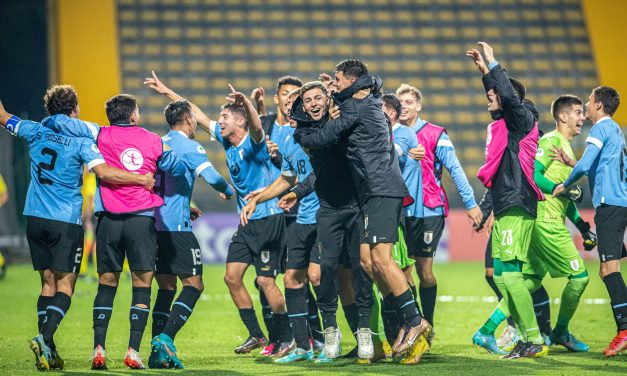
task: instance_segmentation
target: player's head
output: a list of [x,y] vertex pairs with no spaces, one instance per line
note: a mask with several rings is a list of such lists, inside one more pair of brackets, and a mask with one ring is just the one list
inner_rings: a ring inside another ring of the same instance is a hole
[[402,107],[400,102],[396,96],[392,94],[386,94],[382,96],[383,108],[384,111],[388,116],[391,120],[393,124],[397,123],[402,110]]
[[[497,92],[495,88],[491,88],[486,94],[488,101],[488,112],[493,112],[497,111],[501,109],[501,104],[500,99]],[[526,96],[526,89],[524,85],[518,80],[514,78],[509,78],[510,84],[511,84],[516,95],[522,103]]]
[[61,114],[76,118],[79,114],[79,108],[77,94],[72,85],[54,85],[48,89],[43,99],[46,112],[51,116],[54,115]]
[[165,117],[171,129],[175,130],[179,130],[185,133],[190,139],[194,139],[197,125],[196,117],[189,102],[186,100],[178,100],[168,104],[164,110]]
[[293,76],[284,76],[278,79],[276,93],[274,96],[274,102],[277,106],[277,108],[286,120],[288,115],[287,110],[287,97],[288,93],[301,87],[303,82],[298,78]]
[[291,127],[295,128],[297,125],[296,121],[291,119],[292,108],[293,104],[296,99],[300,94],[300,87],[298,88],[293,90],[287,94],[287,102],[286,104],[287,118]]
[[585,120],[582,100],[574,95],[560,95],[551,103],[551,113],[556,122],[557,129],[570,139],[575,136],[581,134],[581,128]]
[[353,59],[347,59],[336,65],[335,69],[335,73],[334,84],[339,92],[340,92],[351,86],[357,79],[363,75],[368,74],[368,70],[366,64],[359,60]]
[[620,94],[614,89],[607,86],[600,86],[594,89],[593,89],[586,106],[586,117],[594,123],[603,117],[608,116],[612,117],[620,105]]
[[422,95],[419,89],[403,82],[395,92],[402,107],[401,111],[397,120],[408,126],[413,126],[413,124],[409,124],[407,123],[418,117],[418,113],[422,110]]
[[328,107],[328,99],[326,87],[319,81],[313,81],[305,84],[300,88],[300,95],[303,105],[303,109],[312,120],[316,121],[322,119],[326,114]]
[[138,125],[140,120],[139,111],[135,97],[129,94],[120,94],[110,98],[106,103],[105,107],[108,120],[109,120],[110,124],[123,125]]
[[227,103],[221,107],[220,117],[218,122],[220,127],[220,134],[225,140],[235,134],[244,134],[248,129],[246,113],[244,107],[233,103]]

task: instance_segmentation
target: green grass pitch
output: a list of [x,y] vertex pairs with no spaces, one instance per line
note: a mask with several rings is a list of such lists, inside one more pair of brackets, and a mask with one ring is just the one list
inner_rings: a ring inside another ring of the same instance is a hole
[[[495,303],[484,301],[493,294],[484,280],[482,263],[452,263],[435,265],[435,272],[438,279],[440,300],[436,308],[436,338],[430,354],[425,355],[420,364],[411,366],[392,364],[358,365],[345,359],[331,364],[300,363],[293,365],[275,365],[257,354],[238,356],[233,353],[233,348],[244,340],[246,331],[222,281],[224,266],[204,266],[205,291],[188,323],[177,336],[176,341],[180,356],[187,369],[183,371],[161,370],[132,371],[143,374],[184,373],[228,376],[247,375],[376,375],[380,374],[417,375],[549,375],[627,375],[627,353],[612,359],[603,358],[602,351],[616,333],[605,288],[598,276],[598,263],[588,263],[591,281],[571,325],[571,331],[590,346],[591,352],[584,354],[570,353],[560,347],[553,347],[549,357],[540,359],[501,360],[471,345],[471,336],[493,310]],[[39,290],[39,278],[29,265],[9,266],[7,278],[0,282],[0,375],[35,374],[34,360],[26,342],[36,334],[36,301]],[[65,374],[92,374],[89,361],[92,348],[92,306],[98,283],[80,279],[68,314],[54,339],[66,363]],[[116,299],[107,340],[108,371],[100,374],[119,374],[132,372],[125,369],[122,362],[128,342],[129,326],[128,318],[131,296],[130,279],[122,278]],[[340,312],[338,314],[344,336],[342,344],[345,353],[352,348],[355,342]],[[545,285],[552,299],[559,298],[566,280],[547,280]],[[146,363],[150,350],[150,320],[139,352]],[[252,287],[253,270],[249,270],[247,277],[248,286]],[[551,307],[554,321],[559,306],[554,302]],[[153,302],[157,290],[156,283],[153,287]],[[257,303],[256,309],[259,316],[260,308]]]

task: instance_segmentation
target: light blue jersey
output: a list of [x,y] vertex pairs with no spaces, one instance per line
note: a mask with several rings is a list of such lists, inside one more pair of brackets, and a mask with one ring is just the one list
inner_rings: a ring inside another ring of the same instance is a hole
[[[229,141],[222,138],[218,122],[212,121],[210,127],[212,136],[223,145],[226,153],[226,161],[232,183],[236,191],[237,195],[238,213],[246,205],[245,196],[252,192],[269,186],[273,181],[273,171],[277,169],[272,165],[265,141],[265,137],[257,144],[248,133],[242,140],[239,145],[232,145]],[[277,207],[278,199],[276,198],[257,205],[256,210],[249,219],[254,220],[265,218],[269,216],[282,213],[282,209]]]
[[[299,181],[303,181],[313,170],[307,155],[300,146],[294,140],[292,127],[292,132],[285,132],[287,135],[283,143],[284,149],[282,167],[282,174],[286,176],[297,176]],[[300,200],[300,205],[298,211],[296,222],[300,224],[316,224],[316,214],[320,205],[318,198],[315,192],[313,192]]]
[[[436,145],[435,154],[435,164],[434,168],[436,183],[441,187],[441,174],[443,167],[448,170],[461,196],[466,210],[470,209],[477,206],[474,196],[474,192],[468,181],[464,172],[456,155],[454,147],[447,133],[443,131]],[[435,216],[441,216],[445,214],[444,206],[433,208],[425,207],[424,202],[422,183],[422,177],[420,174],[420,178],[413,181],[411,186],[406,182],[410,193],[415,200],[413,204],[405,208],[405,215],[408,217],[416,217],[421,218]],[[423,119],[418,118],[415,124],[411,128],[415,133],[419,132],[426,123]]]
[[187,171],[182,175],[174,176],[158,170],[156,176],[155,192],[161,195],[164,199],[164,205],[157,209],[155,226],[158,231],[192,231],[192,223],[190,217],[190,202],[196,177],[200,176],[215,189],[230,196],[234,194],[225,179],[217,172],[208,159],[204,148],[197,142],[190,139],[182,132],[171,130],[168,134],[162,137],[163,141],[177,154],[179,158],[187,167]]
[[588,175],[590,189],[592,193],[592,201],[595,208],[603,204],[616,206],[627,207],[627,149],[624,136],[619,125],[608,116],[599,120],[592,128],[586,141],[587,146],[582,157],[578,162],[568,178],[564,183],[565,187],[571,186],[584,175]]
[[[415,171],[416,169],[421,170],[420,163],[409,156],[409,150],[418,147],[418,143],[416,133],[410,128],[399,123],[393,126],[393,132],[394,142],[403,178],[409,188],[408,180],[412,180],[413,186],[416,186],[416,175],[420,176],[420,171]],[[413,193],[411,189],[409,193]]]
[[89,169],[106,162],[92,139],[81,137],[69,137],[56,132],[40,123],[21,119],[15,126],[7,127],[14,135],[27,141],[29,145],[29,151],[31,163],[31,180],[28,190],[23,214],[25,215],[77,224],[83,224],[81,219],[83,199],[81,192],[83,181],[83,164],[87,164]]
[[[293,129],[288,125],[284,126],[279,124],[275,122],[270,135],[270,140],[278,145],[279,151],[282,155],[285,155],[285,142],[286,138],[289,134],[293,134]],[[281,169],[277,168],[272,164],[274,167],[272,170],[273,176],[274,181],[279,177],[281,173]]]

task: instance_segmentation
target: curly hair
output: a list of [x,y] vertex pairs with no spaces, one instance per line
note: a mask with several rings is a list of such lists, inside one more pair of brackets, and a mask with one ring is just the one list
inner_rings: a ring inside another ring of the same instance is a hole
[[44,106],[46,111],[50,116],[58,114],[70,115],[78,107],[78,99],[77,94],[73,86],[69,85],[54,85],[48,89],[43,99],[44,101]]

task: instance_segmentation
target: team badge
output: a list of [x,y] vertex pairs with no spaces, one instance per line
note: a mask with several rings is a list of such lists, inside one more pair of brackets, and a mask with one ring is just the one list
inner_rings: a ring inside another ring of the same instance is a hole
[[573,271],[578,271],[580,268],[580,264],[578,259],[575,259],[570,261],[570,265]]
[[265,251],[261,251],[261,259],[262,263],[268,263],[270,260],[270,251],[268,250],[263,250]]
[[199,145],[198,145],[196,149],[199,153],[204,154],[206,154],[206,152],[203,146]]
[[131,171],[135,171],[140,169],[143,165],[143,155],[138,149],[134,148],[127,148],[121,153],[120,158],[121,162],[127,170]]
[[425,244],[429,244],[432,242],[433,238],[433,231],[425,231],[423,236],[423,240]]
[[544,154],[544,149],[542,148],[538,148],[536,154],[537,157],[542,157]]

